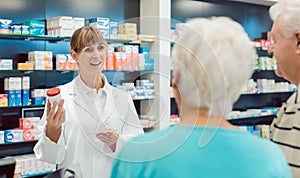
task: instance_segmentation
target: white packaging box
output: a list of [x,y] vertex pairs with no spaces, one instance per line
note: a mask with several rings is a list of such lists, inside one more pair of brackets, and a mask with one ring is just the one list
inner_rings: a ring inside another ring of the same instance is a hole
[[76,17],[73,18],[74,25],[73,30],[77,30],[79,28],[83,27],[85,25],[85,21],[84,18]]
[[25,90],[30,89],[30,77],[28,76],[23,76],[22,79],[22,89]]
[[123,25],[122,29],[123,27],[123,32],[126,31],[135,31],[136,33],[137,29],[137,24],[133,23],[125,23],[121,25]]
[[107,29],[98,29],[102,34],[103,38],[105,39],[109,39],[109,30]]
[[4,131],[0,131],[0,144],[6,143],[4,141]]
[[57,27],[52,29],[53,36],[70,36],[68,37],[72,36],[72,35],[74,31],[74,30],[73,28]]
[[137,39],[137,35],[136,34],[134,35],[126,35],[128,40],[136,40]]
[[16,87],[15,85],[15,90],[21,90],[22,88],[22,78],[20,77],[14,77],[15,79],[15,83]]
[[49,61],[47,60],[43,61],[26,61],[26,63],[31,63],[33,64],[33,68],[36,70],[52,70],[53,68],[52,60]]
[[117,39],[118,38],[118,34],[117,36],[118,32],[118,23],[116,22],[110,22],[109,38],[112,39]]
[[104,29],[109,30],[106,28],[102,28],[104,27],[100,24],[96,22],[91,22],[93,23],[89,23],[89,26],[91,26],[100,30],[100,29]]
[[22,176],[22,164],[23,160],[22,156],[13,156],[13,157],[16,161],[14,176],[14,178],[21,178]]
[[37,98],[46,97],[45,93],[45,89],[33,89],[31,92],[31,97],[33,98]]
[[74,26],[74,24],[73,17],[71,16],[60,16],[56,17],[47,19],[47,29],[50,28],[62,27],[65,28],[71,28],[71,30]]
[[49,60],[49,61],[51,60],[52,62],[52,51],[32,51],[28,53],[28,57],[29,61],[44,61]]
[[8,19],[0,19],[0,28],[5,29],[6,28],[7,29],[11,26],[12,20]]
[[139,70],[145,70],[145,55],[143,54],[139,54]]
[[0,70],[12,70],[13,68],[13,60],[11,59],[0,59]]
[[118,40],[127,40],[127,35],[123,34],[118,34],[117,37],[118,35]]
[[109,18],[99,17],[94,17],[96,18],[89,19],[88,22],[89,24],[93,23],[97,23],[97,28],[105,29],[109,30],[110,20]]

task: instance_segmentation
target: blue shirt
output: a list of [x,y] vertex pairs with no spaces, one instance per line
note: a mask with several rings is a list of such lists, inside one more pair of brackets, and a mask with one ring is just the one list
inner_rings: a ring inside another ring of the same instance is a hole
[[115,160],[113,166],[111,178],[141,178],[145,177],[150,178],[156,177],[161,178],[189,178],[193,177],[226,178],[247,178],[251,177],[266,178],[283,177],[287,178],[291,177],[290,170],[283,154],[278,146],[268,140],[260,138],[244,131],[223,128],[207,127],[176,126],[160,131],[146,134],[133,139],[125,145]]

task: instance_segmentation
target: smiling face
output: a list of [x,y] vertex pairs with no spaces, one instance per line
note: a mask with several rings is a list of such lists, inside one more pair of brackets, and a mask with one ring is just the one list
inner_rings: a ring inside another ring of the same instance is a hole
[[78,53],[77,52],[77,56],[75,60],[78,62],[79,68],[79,73],[82,75],[89,77],[93,77],[101,73],[102,70],[105,62],[106,54],[107,53],[106,48],[103,44],[99,43],[94,43],[96,44],[89,44],[85,47]]
[[100,31],[92,27],[87,26],[79,29],[75,31],[71,39],[71,51],[70,53],[74,60],[77,61],[79,68],[79,72],[83,79],[93,79],[100,74],[104,66],[107,52],[107,44],[102,36]]
[[272,41],[272,45],[269,49],[268,52],[274,56],[276,60],[277,65],[276,74],[297,85],[299,84],[300,80],[299,73],[300,75],[300,63],[299,52],[298,37],[297,32],[290,38],[286,38],[283,34],[281,30],[282,28],[280,22],[280,17],[278,17],[274,22],[271,33],[273,42]]

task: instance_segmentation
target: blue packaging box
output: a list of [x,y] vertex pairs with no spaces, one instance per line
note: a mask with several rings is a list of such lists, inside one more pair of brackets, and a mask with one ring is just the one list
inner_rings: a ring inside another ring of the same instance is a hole
[[15,102],[16,98],[15,90],[4,90],[4,94],[8,94],[8,106],[16,106],[16,100]]
[[29,90],[22,90],[22,97],[23,105],[25,106],[29,105]]
[[46,100],[44,97],[39,97],[41,98],[32,98],[32,103],[35,105],[44,105]]
[[18,106],[22,106],[22,91],[20,90],[15,90],[15,105]]

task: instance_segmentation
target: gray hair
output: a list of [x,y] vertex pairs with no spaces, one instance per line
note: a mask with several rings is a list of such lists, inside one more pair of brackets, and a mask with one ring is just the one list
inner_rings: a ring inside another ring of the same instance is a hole
[[277,18],[279,17],[280,22],[280,26],[279,27],[283,35],[287,38],[291,38],[297,30],[300,30],[300,17],[299,19],[300,13],[300,0],[280,0],[270,8],[269,11],[270,16],[273,21]]
[[174,61],[174,73],[179,72],[178,78],[175,82],[181,95],[182,106],[196,108],[205,108],[209,110],[208,116],[219,117],[223,117],[227,112],[231,111],[233,103],[239,98],[242,87],[251,76],[253,72],[255,57],[256,52],[248,36],[241,25],[234,21],[226,17],[214,17],[209,19],[203,18],[199,18],[193,19],[187,22],[174,47],[172,54]]

